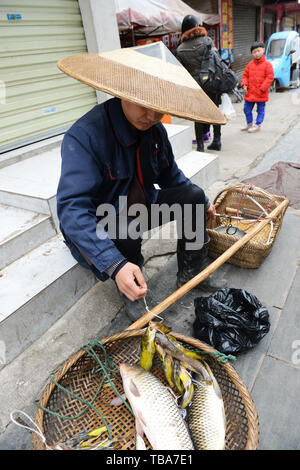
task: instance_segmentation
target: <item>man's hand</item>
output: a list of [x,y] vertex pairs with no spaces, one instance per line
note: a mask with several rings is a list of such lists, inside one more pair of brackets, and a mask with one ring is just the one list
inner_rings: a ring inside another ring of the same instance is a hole
[[208,209],[207,208],[206,215],[207,219],[213,219],[213,221],[216,217],[216,210],[214,205],[212,204],[211,203]]
[[247,90],[248,90],[246,85],[242,85],[244,86],[242,87],[245,93],[246,94],[247,94]]
[[139,266],[129,262],[122,267],[115,277],[116,283],[120,291],[128,297],[130,301],[135,301],[145,296],[147,292],[147,285],[144,278]]

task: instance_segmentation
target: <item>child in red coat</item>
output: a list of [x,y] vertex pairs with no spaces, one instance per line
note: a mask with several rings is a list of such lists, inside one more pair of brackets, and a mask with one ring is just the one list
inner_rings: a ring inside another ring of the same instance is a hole
[[[247,125],[241,130],[251,133],[260,131],[260,127],[264,119],[265,113],[265,105],[269,98],[268,93],[269,88],[274,79],[274,72],[271,63],[267,61],[264,55],[265,49],[264,43],[260,42],[254,42],[251,47],[251,51],[253,59],[246,67],[242,78],[241,85],[244,90],[245,94],[244,112],[246,117]],[[253,125],[253,120],[252,111],[256,103],[257,107],[257,114],[256,123]]]

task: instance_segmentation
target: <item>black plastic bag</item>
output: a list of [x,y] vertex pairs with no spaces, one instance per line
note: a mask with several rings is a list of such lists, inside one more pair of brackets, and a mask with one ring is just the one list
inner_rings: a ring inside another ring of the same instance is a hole
[[256,345],[268,332],[270,328],[269,318],[269,314],[267,310],[255,296],[241,289],[225,288],[217,291],[208,297],[199,297],[194,299],[196,319],[193,325],[195,337],[213,346],[216,350],[225,354],[237,354],[248,350]]

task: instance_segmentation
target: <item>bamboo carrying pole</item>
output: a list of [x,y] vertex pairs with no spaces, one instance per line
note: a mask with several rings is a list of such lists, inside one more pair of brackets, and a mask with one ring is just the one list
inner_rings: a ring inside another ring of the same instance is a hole
[[275,218],[280,212],[285,210],[289,204],[289,200],[287,198],[277,206],[268,216],[268,217],[259,222],[245,235],[236,242],[213,262],[197,275],[170,295],[164,300],[128,327],[127,330],[139,329],[144,327],[148,322],[157,316],[205,279],[225,262],[244,245],[266,225],[268,224],[270,219]]

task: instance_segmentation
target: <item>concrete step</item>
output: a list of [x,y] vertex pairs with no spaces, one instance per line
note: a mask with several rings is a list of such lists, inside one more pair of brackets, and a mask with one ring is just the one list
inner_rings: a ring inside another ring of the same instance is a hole
[[57,226],[56,205],[56,197],[57,186],[60,174],[61,159],[59,149],[53,149],[51,151],[34,156],[1,169],[0,172],[0,203],[52,216]]
[[[58,228],[58,222],[56,210],[56,195],[57,187],[60,175],[61,164],[60,147],[56,147],[45,152],[41,146],[40,153],[0,169],[0,203],[52,216],[56,228]],[[174,154],[178,159],[192,148],[192,129],[188,126],[165,124],[171,142]]]
[[218,156],[214,154],[202,152],[199,152],[192,150],[180,158],[176,162],[178,166],[188,178],[190,178],[193,182],[201,187],[205,190],[219,178],[219,163]]
[[26,253],[32,250],[50,238],[56,235],[56,231],[52,224],[50,216],[2,204],[0,204],[0,218],[1,222],[0,229],[0,269],[15,261]]
[[176,160],[192,150],[192,146],[193,132],[192,128],[190,126],[182,125],[168,124],[164,124],[170,141],[172,146],[173,152]]
[[12,360],[40,336],[55,322],[86,292],[97,282],[94,275],[78,265],[63,242],[61,235],[56,235],[27,254],[12,263],[1,271],[0,284],[1,299],[0,312],[0,343],[5,345],[6,364]]
[[[57,153],[59,153],[63,135],[58,135],[60,136],[53,137],[40,142],[24,146],[20,148],[6,152],[0,155],[0,169],[19,162],[26,159],[31,158],[37,155],[46,153],[51,150],[56,149]],[[169,139],[171,140],[175,158],[178,158],[192,149],[192,139],[193,132],[190,126],[170,124],[164,124],[168,134]]]
[[46,139],[42,141],[27,145],[21,147],[17,149],[2,153],[0,156],[0,169],[5,167],[16,163],[26,159],[31,158],[36,155],[47,152],[55,148],[60,149],[62,138],[63,140],[63,134],[57,136]]

